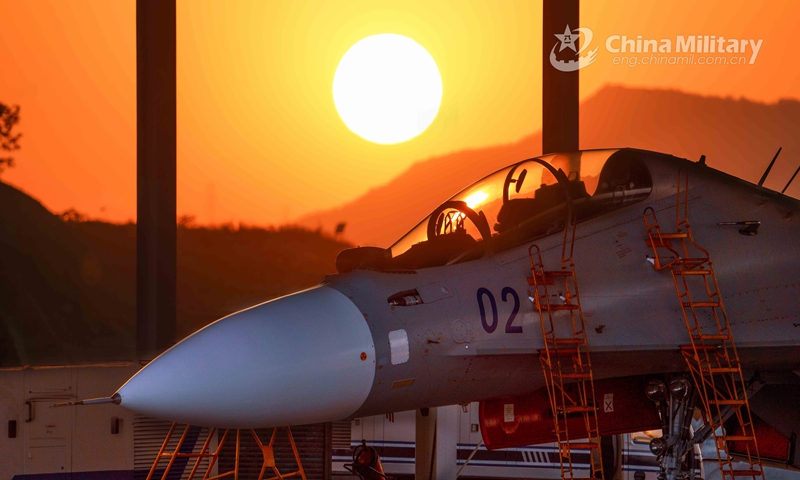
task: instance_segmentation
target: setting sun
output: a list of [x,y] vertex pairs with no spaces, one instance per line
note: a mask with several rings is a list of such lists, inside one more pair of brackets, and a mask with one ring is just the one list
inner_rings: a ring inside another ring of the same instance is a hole
[[381,144],[393,144],[406,141],[422,133],[433,121],[438,113],[442,97],[442,80],[435,61],[425,48],[410,38],[394,34],[382,34],[364,38],[349,49],[338,64],[333,82],[333,98],[337,111],[349,129],[366,140]]

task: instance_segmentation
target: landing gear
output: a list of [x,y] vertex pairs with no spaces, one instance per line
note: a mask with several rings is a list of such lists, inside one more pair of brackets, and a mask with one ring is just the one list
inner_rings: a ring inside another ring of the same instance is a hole
[[682,376],[674,376],[666,384],[660,380],[652,380],[647,384],[646,391],[647,396],[657,405],[662,423],[662,437],[653,439],[650,444],[650,451],[659,458],[660,469],[658,476],[659,480],[690,480],[699,479],[695,474],[694,446],[697,440],[693,437],[690,429],[695,406],[698,400],[698,394],[690,381]]

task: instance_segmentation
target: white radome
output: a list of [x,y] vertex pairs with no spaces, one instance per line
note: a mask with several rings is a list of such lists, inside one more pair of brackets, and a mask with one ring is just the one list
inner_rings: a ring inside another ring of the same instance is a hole
[[375,374],[375,350],[372,335],[364,316],[347,296],[329,287],[318,286],[308,290],[263,303],[221,319],[192,334],[148,364],[117,391],[116,398],[120,405],[138,413],[195,425],[228,428],[257,428],[317,423],[346,417],[354,413],[365,401],[372,387]]

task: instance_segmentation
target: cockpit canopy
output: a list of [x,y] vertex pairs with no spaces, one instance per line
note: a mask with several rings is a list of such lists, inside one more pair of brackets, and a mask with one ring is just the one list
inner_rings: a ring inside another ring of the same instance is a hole
[[376,268],[413,269],[451,264],[482,257],[489,250],[496,252],[563,230],[568,213],[569,201],[578,222],[642,200],[652,191],[652,181],[648,169],[634,150],[595,150],[547,155],[522,161],[491,174],[466,188],[441,205],[392,246]]

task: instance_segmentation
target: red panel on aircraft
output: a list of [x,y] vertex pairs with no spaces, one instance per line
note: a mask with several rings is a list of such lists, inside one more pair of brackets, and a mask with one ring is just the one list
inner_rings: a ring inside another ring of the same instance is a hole
[[[760,457],[762,458],[784,462],[789,461],[790,440],[779,432],[773,427],[757,416],[753,414],[753,423]],[[747,443],[740,441],[732,441],[730,447],[731,453],[743,455],[747,455]],[[742,435],[741,428],[732,435]]]
[[[511,397],[497,398],[481,402],[479,410],[481,430],[484,442],[489,450],[552,442],[556,441],[552,413],[546,389],[543,388],[531,394]],[[661,422],[654,403],[645,396],[645,385],[653,376],[641,376],[610,379],[595,381],[595,400],[598,407],[598,423],[600,434],[604,436],[661,428]],[[586,438],[586,433],[582,414],[572,414],[568,421],[571,440]]]

